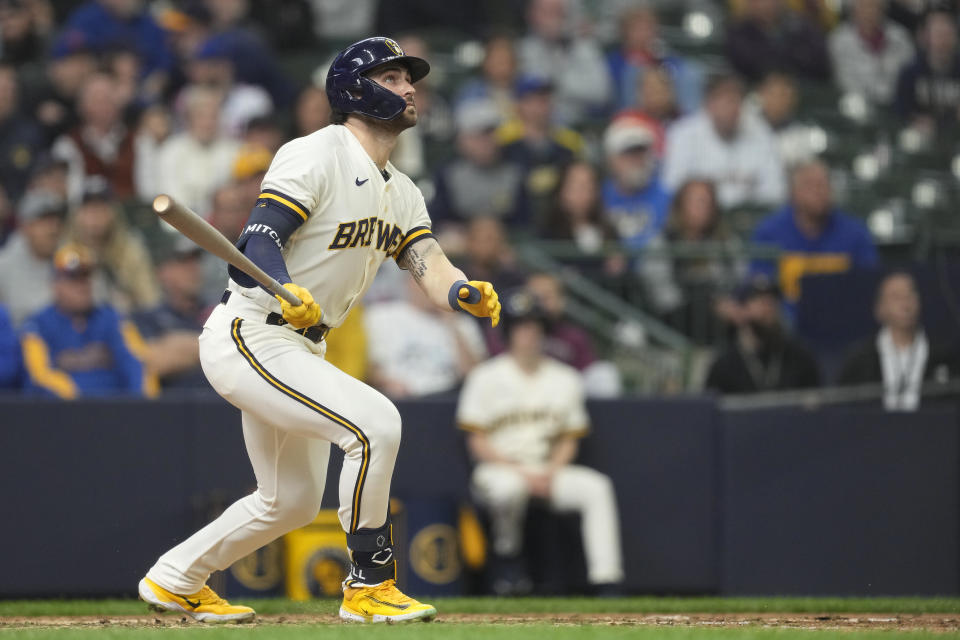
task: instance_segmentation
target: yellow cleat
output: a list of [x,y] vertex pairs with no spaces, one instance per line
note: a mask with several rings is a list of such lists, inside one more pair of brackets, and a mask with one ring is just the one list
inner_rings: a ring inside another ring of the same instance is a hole
[[215,623],[251,621],[255,616],[255,611],[249,607],[232,605],[226,600],[217,595],[211,588],[205,585],[199,592],[191,595],[183,596],[171,593],[145,577],[139,582],[139,593],[140,599],[146,602],[152,609],[163,612],[169,611],[186,613],[198,621]]
[[407,596],[397,589],[394,580],[390,579],[378,585],[370,587],[344,587],[344,598],[339,613],[341,619],[354,622],[395,622],[419,619],[426,621],[433,619],[437,612],[433,606],[421,603]]

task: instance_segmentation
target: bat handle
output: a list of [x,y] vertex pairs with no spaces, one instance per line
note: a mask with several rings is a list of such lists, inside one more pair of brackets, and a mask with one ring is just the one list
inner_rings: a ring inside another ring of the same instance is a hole
[[303,304],[299,297],[284,287],[276,280],[272,280],[269,287],[271,293],[281,297],[292,306],[296,307]]

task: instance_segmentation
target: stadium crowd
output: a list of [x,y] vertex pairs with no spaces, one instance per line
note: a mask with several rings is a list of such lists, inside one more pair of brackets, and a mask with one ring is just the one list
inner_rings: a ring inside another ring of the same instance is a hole
[[[925,0],[730,0],[726,3],[583,0],[496,1],[451,10],[440,0],[277,0],[0,0],[0,388],[70,398],[85,395],[203,389],[195,337],[226,284],[226,265],[165,228],[148,210],[154,195],[167,192],[195,210],[231,239],[239,235],[273,155],[284,142],[324,127],[330,114],[322,84],[333,52],[347,42],[378,32],[394,36],[407,53],[430,59],[435,71],[415,88],[421,123],[403,134],[393,163],[422,186],[441,243],[471,277],[491,281],[503,297],[523,288],[533,293],[546,317],[545,351],[582,372],[589,392],[601,396],[623,392],[613,356],[571,315],[562,273],[570,268],[664,324],[707,353],[701,384],[723,393],[813,387],[827,383],[885,383],[887,408],[916,408],[923,379],[943,379],[960,370],[949,340],[929,340],[920,325],[920,298],[914,277],[901,270],[883,280],[876,297],[876,326],[861,327],[866,340],[828,374],[814,352],[793,335],[803,276],[886,267],[862,210],[848,210],[821,140],[797,114],[811,87],[825,87],[891,122],[884,135],[935,144],[956,134],[960,120],[960,58],[957,2]],[[387,263],[361,307],[328,337],[328,359],[395,398],[455,391],[475,364],[506,349],[504,335],[461,315],[438,313]],[[720,55],[687,55],[668,46],[663,15],[683,5],[694,31],[722,30]],[[558,248],[557,270],[530,269],[517,250],[525,244]],[[735,223],[743,211],[755,212],[746,228]]]

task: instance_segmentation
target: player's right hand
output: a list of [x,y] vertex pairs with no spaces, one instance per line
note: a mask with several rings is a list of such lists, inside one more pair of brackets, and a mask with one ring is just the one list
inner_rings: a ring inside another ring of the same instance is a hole
[[297,329],[302,329],[315,325],[321,320],[322,312],[320,306],[316,303],[308,290],[293,283],[287,283],[282,285],[301,300],[302,304],[295,307],[279,296],[275,296],[281,303],[282,315],[285,321]]

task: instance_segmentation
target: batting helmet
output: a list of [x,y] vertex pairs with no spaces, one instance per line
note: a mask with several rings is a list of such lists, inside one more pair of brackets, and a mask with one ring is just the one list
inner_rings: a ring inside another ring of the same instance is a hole
[[430,69],[429,63],[420,58],[406,55],[393,39],[382,37],[371,37],[350,45],[337,56],[329,69],[326,80],[326,93],[331,107],[344,113],[358,113],[382,120],[390,120],[402,113],[407,105],[405,99],[365,77],[364,73],[387,62],[398,61],[406,66],[414,83],[426,76]]

